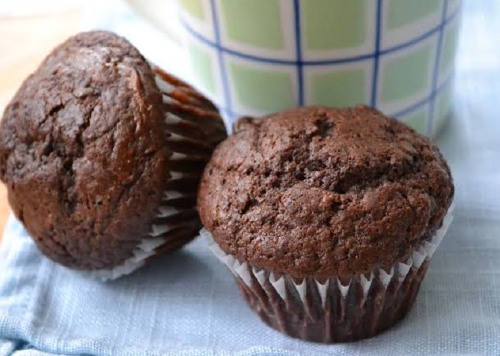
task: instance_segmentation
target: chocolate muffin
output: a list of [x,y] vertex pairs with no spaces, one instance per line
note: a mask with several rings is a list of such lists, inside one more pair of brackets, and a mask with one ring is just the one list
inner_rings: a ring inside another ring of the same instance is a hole
[[214,105],[186,84],[150,64],[130,43],[115,34],[99,31],[78,34],[54,49],[35,72],[26,79],[4,112],[0,128],[0,178],[7,184],[9,202],[16,217],[22,222],[40,250],[50,258],[70,268],[88,270],[105,279],[131,272],[153,256],[169,252],[184,245],[196,236],[201,225],[196,209],[196,191],[203,169],[213,149],[226,135],[221,117]]
[[436,146],[404,124],[366,106],[353,108],[333,109],[322,107],[301,108],[268,116],[258,120],[244,119],[236,124],[235,133],[217,148],[205,169],[198,195],[198,207],[205,229],[202,233],[208,238],[215,253],[233,272],[246,300],[265,323],[290,336],[324,343],[352,341],[372,336],[389,327],[409,312],[432,256],[451,221],[450,207],[454,193],[450,170]]

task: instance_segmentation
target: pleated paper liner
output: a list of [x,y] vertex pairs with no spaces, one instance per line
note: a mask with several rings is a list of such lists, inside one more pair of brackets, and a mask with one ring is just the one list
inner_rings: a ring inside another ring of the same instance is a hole
[[156,67],[153,67],[156,82],[163,96],[166,128],[166,147],[171,153],[168,164],[170,177],[167,183],[162,202],[153,221],[151,231],[134,250],[134,255],[122,264],[111,270],[92,271],[93,275],[103,280],[114,279],[132,272],[142,266],[150,260],[179,248],[195,238],[202,226],[196,208],[196,196],[199,182],[204,168],[208,161],[215,146],[226,137],[226,131],[220,115],[215,106],[195,90],[180,80]]
[[155,76],[156,82],[163,94],[163,100],[167,114],[167,130],[172,133],[205,145],[213,149],[219,143],[227,137],[225,126],[219,112],[214,104],[190,86],[181,80],[153,65],[152,66]]
[[128,259],[122,264],[112,269],[91,271],[91,275],[102,280],[112,280],[131,273],[141,267],[151,259],[165,254],[181,247],[196,237],[201,226],[196,208],[196,189],[187,189],[192,186],[191,182],[188,177],[185,181],[180,177],[169,182],[169,185],[181,187],[179,190],[168,190],[164,192],[164,198],[156,216],[153,221],[150,233],[141,242],[135,249],[132,257]]
[[217,245],[208,231],[204,229],[199,233],[209,241],[210,248],[220,261],[224,263],[234,275],[239,286],[247,302],[266,324],[289,336],[315,342],[330,343],[355,341],[373,336],[392,326],[409,312],[413,304],[434,252],[442,240],[452,220],[452,208],[443,219],[442,226],[433,237],[414,250],[408,260],[399,262],[387,271],[378,267],[367,275],[361,275],[346,279],[335,276],[322,280],[311,277],[298,280],[287,275],[270,270],[257,268],[246,262],[242,262],[227,254]]

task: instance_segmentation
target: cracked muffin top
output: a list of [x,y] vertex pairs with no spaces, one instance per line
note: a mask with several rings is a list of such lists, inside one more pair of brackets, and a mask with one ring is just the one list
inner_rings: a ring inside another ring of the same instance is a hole
[[148,63],[136,49],[122,38],[108,32],[90,32],[76,35],[53,50],[33,75],[26,79],[5,111],[0,129],[0,178],[7,184],[9,201],[14,212],[44,253],[66,266],[88,269],[110,268],[132,256],[132,250],[151,229],[151,221],[160,202],[170,175],[166,166],[170,154],[165,146],[165,126],[161,94],[155,83],[153,73]]
[[454,190],[450,170],[436,146],[404,124],[385,116],[377,110],[364,106],[354,108],[332,109],[321,107],[301,108],[268,116],[258,120],[242,119],[235,126],[235,133],[217,148],[205,169],[198,194],[198,207],[203,224],[212,234],[214,239],[225,252],[258,267],[285,273],[297,278],[311,277],[351,276],[369,272],[376,268],[389,268],[397,262],[406,260],[413,249],[431,237],[440,226],[453,198]]

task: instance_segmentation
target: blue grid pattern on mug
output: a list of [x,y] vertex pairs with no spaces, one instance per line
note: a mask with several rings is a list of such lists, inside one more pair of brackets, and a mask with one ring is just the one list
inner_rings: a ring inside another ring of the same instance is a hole
[[444,123],[443,119],[451,104],[453,61],[458,35],[461,0],[349,0],[212,0],[181,0],[181,22],[185,29],[187,47],[196,85],[216,103],[229,121],[244,115],[263,115],[299,105],[321,104],[331,106],[367,104],[377,107],[389,115],[407,122],[421,132],[431,135]]

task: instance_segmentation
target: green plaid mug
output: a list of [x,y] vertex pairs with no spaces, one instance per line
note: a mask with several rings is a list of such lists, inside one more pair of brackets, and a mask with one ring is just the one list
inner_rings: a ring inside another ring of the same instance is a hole
[[[195,85],[219,106],[229,127],[239,116],[259,116],[297,106],[321,104],[328,106],[350,106],[358,104],[367,104],[378,108],[388,115],[404,121],[422,133],[432,136],[442,127],[450,111],[453,89],[453,69],[459,31],[461,0],[179,0],[178,7],[183,43],[187,51]],[[152,17],[161,15],[161,8],[149,6]],[[142,3],[136,0],[136,7]]]

